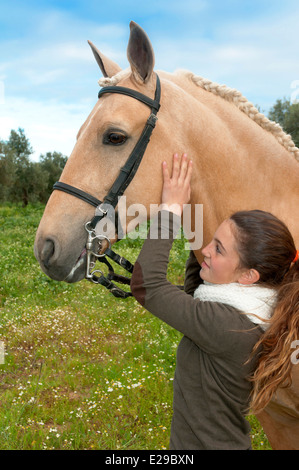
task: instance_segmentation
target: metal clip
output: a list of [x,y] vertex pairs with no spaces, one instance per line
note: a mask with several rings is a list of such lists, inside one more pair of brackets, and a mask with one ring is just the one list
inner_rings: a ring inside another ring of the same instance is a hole
[[95,279],[94,274],[95,272],[99,272],[103,275],[102,271],[96,270],[98,271],[92,271],[94,268],[97,261],[92,258],[101,258],[106,256],[106,253],[100,254],[97,250],[97,252],[93,251],[95,250],[94,245],[95,241],[98,241],[101,246],[101,241],[106,240],[108,243],[110,250],[111,246],[111,241],[106,236],[102,235],[97,235],[94,229],[89,226],[90,222],[85,223],[85,228],[88,234],[86,245],[86,273],[85,277],[93,282],[98,283],[93,279]]

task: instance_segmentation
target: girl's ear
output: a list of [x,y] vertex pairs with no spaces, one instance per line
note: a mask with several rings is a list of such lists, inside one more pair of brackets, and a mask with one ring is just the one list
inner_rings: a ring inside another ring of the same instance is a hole
[[246,285],[250,285],[256,283],[260,279],[260,275],[257,270],[253,269],[249,269],[249,270],[244,271],[241,275],[238,280],[239,284]]

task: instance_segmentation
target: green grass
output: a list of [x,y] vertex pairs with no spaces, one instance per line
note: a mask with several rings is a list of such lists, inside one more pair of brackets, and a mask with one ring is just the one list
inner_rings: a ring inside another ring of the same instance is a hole
[[[33,244],[36,230],[43,211],[43,206],[31,206],[24,208],[13,206],[0,207],[0,339],[5,345],[5,361],[0,367],[0,450],[47,449],[168,449],[172,406],[172,383],[175,367],[176,349],[181,335],[147,312],[132,297],[125,300],[116,299],[102,287],[85,281],[75,284],[60,283],[49,279],[42,273],[33,255]],[[169,278],[175,283],[181,283],[187,252],[182,249],[183,240],[176,240],[170,256]],[[251,416],[253,449],[270,449],[269,444],[255,417]],[[119,243],[119,251],[133,263],[142,245],[142,240],[124,240]]]

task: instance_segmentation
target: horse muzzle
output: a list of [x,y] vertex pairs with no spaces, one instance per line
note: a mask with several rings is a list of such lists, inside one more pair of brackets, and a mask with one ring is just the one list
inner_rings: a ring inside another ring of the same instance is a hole
[[71,247],[66,248],[62,248],[60,243],[55,236],[47,236],[47,238],[37,234],[34,246],[34,253],[36,258],[40,265],[42,270],[47,276],[56,281],[77,282],[85,278],[86,266],[86,251],[85,247],[77,254],[72,251]]

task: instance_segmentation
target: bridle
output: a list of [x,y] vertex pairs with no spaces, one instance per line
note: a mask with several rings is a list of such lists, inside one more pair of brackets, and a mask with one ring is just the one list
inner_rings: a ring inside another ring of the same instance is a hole
[[[90,221],[85,224],[85,228],[88,234],[86,246],[86,258],[87,256],[85,278],[92,282],[105,286],[114,296],[124,298],[132,295],[131,292],[126,292],[114,284],[112,280],[124,284],[130,284],[130,278],[115,274],[113,269],[106,256],[121,266],[131,274],[133,270],[133,265],[127,260],[111,250],[111,242],[105,235],[97,234],[95,230],[97,225],[103,218],[108,217],[118,204],[118,201],[132,180],[137,171],[148,144],[157,120],[157,116],[160,106],[161,87],[158,75],[156,75],[156,87],[154,100],[132,89],[119,86],[108,86],[101,89],[98,94],[98,98],[107,93],[116,93],[125,95],[138,100],[150,107],[151,113],[147,121],[139,139],[124,165],[120,170],[119,174],[107,194],[102,201],[87,193],[73,186],[59,181],[54,184],[53,190],[60,190],[78,198],[95,207],[95,215]],[[94,270],[95,264],[97,259],[108,266],[109,273],[106,277],[101,270]],[[105,239],[108,243],[108,247],[103,254],[98,254],[100,250],[95,251],[94,246],[96,242],[100,246]],[[95,275],[100,272],[100,276]]]

